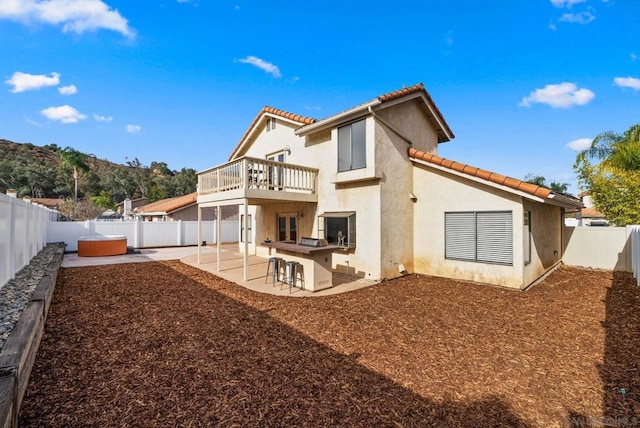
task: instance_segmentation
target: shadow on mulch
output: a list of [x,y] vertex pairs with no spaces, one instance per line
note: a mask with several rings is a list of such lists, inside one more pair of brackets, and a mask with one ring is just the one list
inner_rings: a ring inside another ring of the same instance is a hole
[[612,286],[608,289],[605,302],[606,306],[606,317],[603,326],[606,332],[604,362],[600,370],[603,381],[604,396],[603,413],[607,418],[631,425],[640,425],[640,290],[629,273],[614,272]]
[[603,362],[599,368],[600,375],[602,379],[603,397],[603,407],[602,416],[585,415],[577,412],[571,412],[568,419],[572,426],[615,426],[619,427],[634,426],[640,426],[640,289],[630,273],[613,272],[611,285],[607,290],[605,300],[606,315],[602,325],[605,332],[605,345]]
[[461,402],[451,399],[436,401],[421,396],[358,363],[358,355],[343,355],[269,316],[269,311],[252,308],[160,263],[119,265],[117,278],[112,267],[79,268],[63,269],[60,274],[46,329],[20,415],[20,426],[365,426],[527,426],[499,396],[491,396],[481,401]]

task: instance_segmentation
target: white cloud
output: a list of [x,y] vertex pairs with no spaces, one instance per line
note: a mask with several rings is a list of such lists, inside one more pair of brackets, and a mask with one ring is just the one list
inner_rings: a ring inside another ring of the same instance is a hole
[[572,141],[568,143],[567,144],[566,146],[575,151],[581,151],[586,149],[590,147],[592,143],[593,139],[591,138],[581,138]]
[[86,119],[86,115],[82,114],[74,108],[68,105],[64,105],[62,106],[54,107],[50,107],[41,111],[41,114],[50,120],[59,121],[63,123],[77,123],[81,120]]
[[72,85],[60,87],[58,89],[59,93],[63,95],[72,95],[77,93],[77,88],[76,86],[72,84]]
[[279,68],[275,65],[269,62],[254,56],[248,56],[245,58],[239,59],[238,62],[250,64],[272,75],[273,77],[278,78],[282,77]]
[[624,87],[631,88],[635,90],[640,90],[640,79],[631,77],[618,77],[614,78],[614,84],[620,87]]
[[142,127],[137,125],[127,124],[125,128],[128,133],[135,134],[141,132],[142,128]]
[[634,61],[638,59],[638,55],[633,52],[630,55],[631,60]]
[[20,72],[14,72],[11,78],[5,81],[6,84],[14,86],[11,92],[16,93],[38,89],[48,86],[55,86],[59,84],[60,73],[51,72],[50,76],[42,75],[36,75]]
[[587,24],[595,20],[595,16],[588,12],[582,12],[580,13],[566,13],[561,16],[558,20],[561,22],[565,22],[581,24]]
[[99,122],[110,122],[114,119],[110,116],[105,116],[99,115],[94,113],[93,116],[94,120],[98,121]]
[[134,36],[134,31],[129,27],[128,22],[117,10],[113,9],[101,0],[0,0],[0,19],[7,19],[25,24],[42,23],[53,25],[62,25],[63,32],[74,32],[80,34],[86,31],[93,31],[104,29],[115,31],[129,37]]
[[559,84],[550,84],[541,89],[537,89],[533,91],[526,97],[521,100],[518,106],[530,107],[532,103],[537,103],[546,104],[554,108],[567,108],[576,105],[585,105],[595,98],[595,94],[591,90],[583,88],[580,89],[573,83],[564,82]]
[[563,7],[571,8],[574,4],[586,2],[588,0],[550,0],[552,5],[556,7],[562,8]]

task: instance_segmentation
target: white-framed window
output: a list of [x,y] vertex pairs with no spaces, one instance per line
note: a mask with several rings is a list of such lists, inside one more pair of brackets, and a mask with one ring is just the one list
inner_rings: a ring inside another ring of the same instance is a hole
[[268,132],[276,127],[276,119],[271,117],[268,117],[266,123],[266,131]]
[[484,211],[482,212],[445,212],[445,258],[448,259],[497,264],[513,265],[513,220],[511,211]]
[[338,128],[338,172],[342,172],[364,168],[366,167],[366,132],[365,127],[366,123],[366,119],[362,119],[352,123]]
[[331,245],[338,245],[347,248],[356,248],[356,213],[352,211],[347,212],[330,212],[324,213],[319,216],[319,238],[324,239]]
[[523,218],[523,257],[525,266],[531,262],[532,241],[531,224],[531,211],[525,211]]
[[[245,236],[244,223],[244,214],[240,214],[240,243],[244,243]],[[252,243],[252,216],[250,213],[247,217],[247,221],[248,225],[247,227],[248,231],[248,239],[247,243]]]

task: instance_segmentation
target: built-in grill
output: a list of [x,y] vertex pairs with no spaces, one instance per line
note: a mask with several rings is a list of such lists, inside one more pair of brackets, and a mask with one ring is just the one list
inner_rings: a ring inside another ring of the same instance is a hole
[[323,239],[319,239],[307,237],[301,237],[298,243],[298,245],[311,247],[324,247],[328,245],[328,244],[327,240]]

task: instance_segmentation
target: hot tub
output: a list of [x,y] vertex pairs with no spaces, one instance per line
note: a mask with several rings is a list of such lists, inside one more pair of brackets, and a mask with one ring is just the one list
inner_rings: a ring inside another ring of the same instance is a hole
[[121,255],[127,253],[127,239],[125,235],[106,235],[102,236],[92,236],[80,237],[78,240],[78,256],[104,256]]

